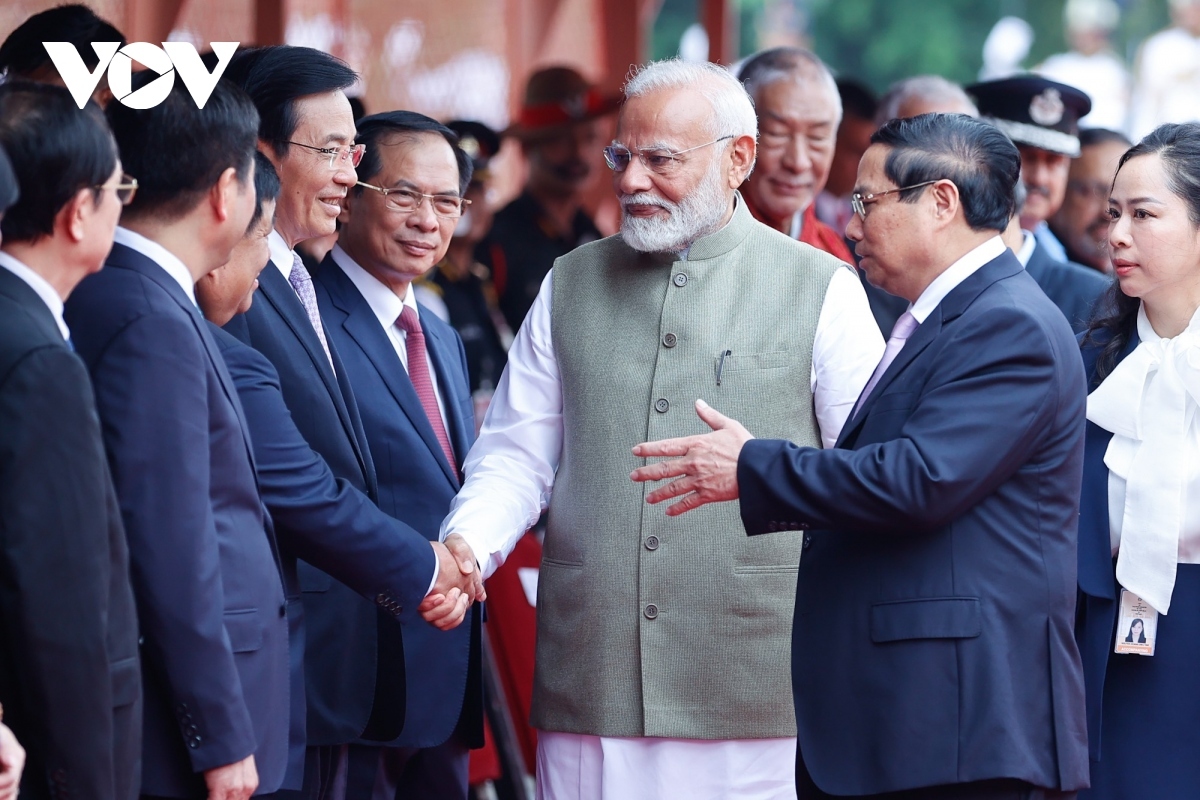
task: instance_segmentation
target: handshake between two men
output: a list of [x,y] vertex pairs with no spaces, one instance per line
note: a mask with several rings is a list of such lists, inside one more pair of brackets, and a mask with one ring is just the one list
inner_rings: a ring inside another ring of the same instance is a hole
[[461,623],[474,602],[487,600],[482,575],[470,546],[459,534],[451,534],[442,542],[431,542],[438,564],[437,576],[433,586],[417,609],[422,617],[440,630],[451,630]]

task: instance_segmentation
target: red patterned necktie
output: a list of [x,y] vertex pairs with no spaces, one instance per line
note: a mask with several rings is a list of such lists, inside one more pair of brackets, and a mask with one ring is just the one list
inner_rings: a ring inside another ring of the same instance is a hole
[[410,306],[405,306],[396,324],[406,332],[406,345],[409,377],[427,417],[452,469],[457,473],[458,467],[446,429],[443,423],[428,365],[424,334],[417,314]]

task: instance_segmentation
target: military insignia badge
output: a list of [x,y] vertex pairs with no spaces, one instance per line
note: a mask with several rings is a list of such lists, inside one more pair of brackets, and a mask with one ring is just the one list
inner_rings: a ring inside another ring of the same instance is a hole
[[1060,92],[1054,88],[1047,88],[1032,99],[1029,109],[1029,114],[1032,121],[1037,124],[1046,127],[1057,125],[1063,119],[1065,108]]

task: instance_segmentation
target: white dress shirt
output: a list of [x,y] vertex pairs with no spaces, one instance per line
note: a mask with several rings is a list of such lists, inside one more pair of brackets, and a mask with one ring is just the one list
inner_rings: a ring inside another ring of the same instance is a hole
[[276,230],[272,229],[268,237],[269,257],[270,261],[290,283],[290,276],[294,263],[294,252],[287,244],[283,238]]
[[1020,262],[1022,267],[1026,267],[1037,245],[1037,241],[1032,233],[1022,230],[1023,240],[1022,246],[1014,254]]
[[909,310],[919,323],[923,323],[948,294],[969,277],[989,262],[1003,254],[1007,248],[998,235],[991,238],[965,254],[944,271],[929,284]]
[[115,231],[114,242],[128,247],[152,260],[165,271],[183,290],[193,305],[198,307],[195,294],[194,279],[185,264],[176,256],[161,245],[131,230],[118,226]]
[[1136,320],[1139,344],[1088,397],[1087,418],[1113,434],[1103,460],[1109,469],[1108,498],[1111,548],[1117,558],[1116,573],[1118,581],[1163,614],[1168,614],[1178,563],[1200,563],[1200,424],[1196,421],[1200,391],[1200,311],[1196,312],[1186,330],[1169,340],[1156,334],[1142,306]]
[[70,341],[70,332],[63,317],[64,302],[52,285],[39,274],[17,259],[7,253],[0,251],[0,267],[6,269],[22,280],[34,291],[50,310],[64,339]]

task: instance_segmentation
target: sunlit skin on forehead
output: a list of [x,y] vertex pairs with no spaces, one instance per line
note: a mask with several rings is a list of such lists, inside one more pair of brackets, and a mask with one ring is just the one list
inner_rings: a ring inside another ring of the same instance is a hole
[[623,145],[631,150],[661,148],[677,151],[686,149],[710,140],[711,122],[713,111],[710,102],[698,91],[685,89],[655,91],[627,101],[622,110],[618,123],[614,144]]

